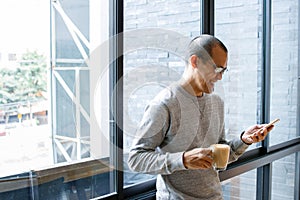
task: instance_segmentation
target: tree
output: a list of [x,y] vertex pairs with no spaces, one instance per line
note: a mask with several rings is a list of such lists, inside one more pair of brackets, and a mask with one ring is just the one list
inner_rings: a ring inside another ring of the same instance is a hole
[[46,56],[39,54],[35,51],[31,52],[27,51],[29,52],[24,53],[18,67],[8,68],[4,68],[0,69],[0,104],[4,104],[25,101],[32,101],[40,99],[44,97],[40,94],[47,91],[47,71]]

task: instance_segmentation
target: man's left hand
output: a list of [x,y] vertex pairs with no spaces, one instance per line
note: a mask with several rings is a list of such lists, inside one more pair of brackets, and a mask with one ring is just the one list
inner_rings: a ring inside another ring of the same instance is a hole
[[244,143],[249,144],[255,143],[263,141],[269,132],[273,129],[274,125],[269,126],[271,127],[265,128],[265,125],[267,124],[263,124],[259,125],[254,125],[248,128],[244,133],[241,138],[242,139]]

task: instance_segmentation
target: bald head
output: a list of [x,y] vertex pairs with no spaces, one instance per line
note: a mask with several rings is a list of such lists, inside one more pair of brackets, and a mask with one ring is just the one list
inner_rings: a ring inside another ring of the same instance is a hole
[[205,34],[196,37],[190,42],[187,49],[186,58],[186,60],[187,64],[189,59],[192,55],[197,55],[204,63],[212,58],[213,47],[219,46],[226,54],[228,51],[226,47],[220,40],[215,37],[210,35]]

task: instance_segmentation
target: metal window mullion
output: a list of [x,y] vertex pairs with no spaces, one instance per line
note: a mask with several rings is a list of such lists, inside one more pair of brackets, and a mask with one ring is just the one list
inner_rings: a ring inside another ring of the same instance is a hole
[[90,48],[90,44],[88,41],[76,26],[68,16],[63,9],[59,1],[55,1],[54,3],[53,1],[53,6],[60,15],[66,26],[76,46],[81,54],[81,57],[82,55],[83,59],[87,59],[88,57],[88,56],[81,42],[82,41],[85,45],[86,47]]
[[[297,87],[298,91],[297,105],[296,127],[296,136],[300,137],[300,22],[299,18],[300,12],[300,4],[298,1],[298,82]],[[295,154],[295,170],[294,191],[294,199],[300,199],[300,158],[300,152],[299,152]]]
[[[271,90],[271,38],[271,31],[272,33],[271,26],[271,0],[264,0],[263,7],[263,51],[262,82],[262,116],[261,121],[262,123],[266,123],[271,120],[270,119],[270,112]],[[268,137],[263,141],[262,145],[264,149],[265,148],[268,153],[269,151],[269,139]]]
[[202,0],[201,15],[201,33],[203,34],[207,34],[214,35],[214,30],[215,22],[214,18],[215,14],[215,9],[214,4],[215,6],[215,0]]
[[[271,9],[272,11],[271,4],[271,0],[263,0],[263,27],[262,56],[263,54],[262,63],[262,74],[261,78],[262,86],[262,100],[261,119],[261,123],[265,123],[269,121],[270,117],[270,110],[271,88]],[[272,172],[272,166],[270,162],[269,164],[257,169],[257,200],[267,200],[271,199],[271,194]],[[264,153],[269,153],[269,138],[267,137],[262,143],[262,148]]]
[[294,185],[294,199],[300,199],[300,163],[299,165],[300,161],[300,152],[296,152],[298,153],[295,153],[295,168]]
[[124,14],[123,16],[124,9],[123,5],[123,0],[111,0],[110,3],[110,36],[111,40],[110,49],[110,58],[111,62],[110,69],[110,97],[113,97],[114,100],[110,99],[110,110],[112,111],[110,114],[110,132],[112,141],[111,154],[113,157],[113,163],[116,167],[113,178],[115,179],[111,182],[115,182],[115,188],[117,195],[117,199],[123,199],[123,185],[124,187],[123,179],[124,181],[123,172],[123,129],[122,131],[123,123],[123,78],[122,80],[123,74],[123,28]]
[[81,111],[80,106],[81,105],[80,100],[80,71],[81,70],[77,69],[75,71],[75,94],[76,102],[75,106],[76,112],[76,117],[75,121],[76,125],[76,159],[79,160],[81,159],[81,120],[80,115]]
[[58,148],[59,152],[60,151],[66,160],[67,162],[71,162],[72,160],[72,158],[71,158],[62,144],[59,140],[55,138],[54,140],[54,144],[55,143],[57,148],[56,149],[56,153]]
[[55,77],[53,72],[55,68],[56,64],[56,39],[55,30],[56,32],[55,25],[55,11],[52,4],[54,2],[51,0],[50,3],[50,14],[51,12],[50,21],[51,24],[50,29],[50,79],[50,96],[51,100],[50,107],[51,112],[47,114],[50,116],[51,122],[50,120],[51,127],[51,131],[53,154],[53,159],[56,164],[58,160],[56,150],[57,152],[57,148],[55,142],[55,137],[57,134],[56,129],[57,131],[57,124],[56,119],[57,121],[56,114],[56,103],[54,103],[56,99],[56,94],[55,90],[56,86]]

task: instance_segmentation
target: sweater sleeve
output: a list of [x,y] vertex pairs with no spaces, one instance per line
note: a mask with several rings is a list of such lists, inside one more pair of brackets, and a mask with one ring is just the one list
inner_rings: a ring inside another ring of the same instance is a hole
[[221,137],[219,141],[219,143],[228,144],[231,148],[230,156],[229,159],[229,163],[236,161],[246,150],[246,149],[250,146],[242,142],[240,138],[235,138],[229,141],[225,139],[225,130],[223,130],[222,133]]
[[161,104],[152,104],[147,107],[145,113],[140,126],[137,131],[136,138],[133,143],[130,149],[128,160],[128,165],[130,169],[136,172],[151,174],[170,174],[177,170],[181,170],[185,169],[183,162],[183,152],[163,152],[159,150],[159,146],[162,144],[170,125],[170,118],[168,109],[165,105]]
[[236,138],[237,139],[234,139],[228,142],[228,143],[231,147],[231,152],[229,160],[229,163],[238,160],[239,157],[245,152],[249,145],[244,144],[240,139]]

